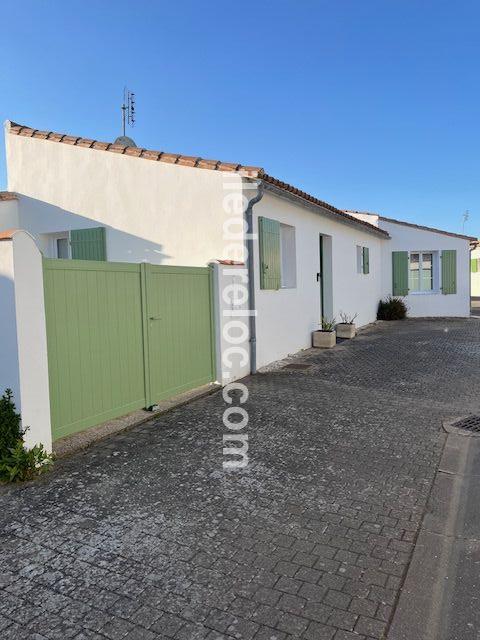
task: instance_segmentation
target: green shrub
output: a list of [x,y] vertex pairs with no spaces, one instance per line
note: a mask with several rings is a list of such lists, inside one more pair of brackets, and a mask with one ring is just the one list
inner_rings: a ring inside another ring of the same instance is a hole
[[24,481],[33,479],[37,475],[43,473],[49,469],[53,462],[52,456],[45,451],[43,445],[36,445],[30,449],[26,449],[22,440],[18,440],[15,446],[9,450],[8,454],[0,458],[0,480],[9,482]]
[[6,389],[4,393],[0,398],[0,459],[7,455],[10,449],[16,446],[17,442],[22,439],[23,435],[20,424],[20,416],[16,411],[15,405],[13,402],[13,394],[11,389]]
[[377,318],[379,320],[385,320],[389,321],[394,320],[404,320],[407,316],[407,306],[400,298],[390,297],[385,300],[381,300],[378,305]]
[[20,416],[16,411],[11,390],[7,389],[0,399],[0,482],[10,482],[30,480],[37,475],[49,469],[53,461],[53,457],[47,453],[41,444],[37,445],[30,449],[25,448],[23,438],[25,431],[22,431],[20,424]]

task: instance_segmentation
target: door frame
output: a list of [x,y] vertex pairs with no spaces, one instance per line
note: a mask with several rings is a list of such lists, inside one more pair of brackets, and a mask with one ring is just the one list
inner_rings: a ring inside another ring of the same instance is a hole
[[332,256],[333,252],[332,241],[332,237],[328,235],[319,233],[319,265],[318,280],[320,289],[319,294],[319,298],[321,318],[325,317],[332,321],[333,317],[333,277]]

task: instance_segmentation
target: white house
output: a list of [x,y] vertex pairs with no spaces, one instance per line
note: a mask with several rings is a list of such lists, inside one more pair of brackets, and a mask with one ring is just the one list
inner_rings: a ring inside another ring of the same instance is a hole
[[[267,174],[262,168],[166,153],[38,130],[7,122],[5,130],[7,157],[8,191],[0,197],[0,232],[16,227],[30,233],[44,257],[201,268],[219,260],[245,265],[244,278],[250,289],[250,313],[243,316],[250,348],[250,362],[236,362],[233,379],[311,345],[311,332],[319,327],[322,317],[339,319],[341,312],[356,317],[358,327],[375,321],[379,300],[391,294],[405,296],[411,316],[468,316],[470,307],[470,254],[468,237],[392,220],[374,214],[343,211]],[[217,316],[217,379],[225,383],[221,362],[228,351],[222,331],[225,316],[221,294],[217,291],[216,300],[223,313]],[[18,359],[14,350],[0,365],[0,387],[16,386]],[[2,277],[0,263],[0,292],[11,287],[11,276]],[[0,320],[4,324],[12,321],[12,312],[3,311]]]
[[[262,366],[311,344],[311,332],[318,327],[322,316],[339,317],[340,312],[358,314],[357,322],[360,326],[375,321],[378,302],[382,294],[381,249],[389,234],[377,226],[363,221],[269,176],[260,168],[218,162],[105,143],[22,127],[6,123],[8,189],[18,200],[9,202],[8,220],[1,213],[0,230],[13,226],[30,231],[45,257],[81,257],[84,229],[96,229],[98,253],[88,255],[111,261],[146,262],[165,265],[204,266],[217,259],[245,260],[244,238],[241,248],[232,252],[224,227],[235,198],[253,199],[261,188],[261,199],[253,208],[253,233],[259,233],[258,219],[263,218],[277,222],[281,261],[269,269],[279,268],[280,282],[262,283],[259,247],[254,249],[257,346],[257,367]],[[357,258],[358,247],[368,249],[369,265],[359,266]],[[92,236],[84,241],[94,247]]]
[[389,295],[404,297],[411,317],[466,317],[470,315],[470,281],[466,274],[470,271],[470,247],[471,237],[390,218],[374,213],[350,211],[351,214],[369,222],[388,232],[391,240],[384,245],[382,256],[382,297]]
[[480,241],[476,240],[471,242],[471,293],[472,297],[480,297]]

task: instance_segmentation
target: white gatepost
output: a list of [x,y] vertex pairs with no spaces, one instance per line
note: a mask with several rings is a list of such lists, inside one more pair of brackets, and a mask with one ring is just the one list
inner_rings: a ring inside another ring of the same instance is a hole
[[215,320],[217,375],[217,382],[224,386],[230,382],[243,378],[251,373],[250,360],[248,282],[248,272],[246,266],[227,262],[216,262],[211,265],[213,269]]
[[21,413],[23,429],[29,427],[24,438],[28,447],[41,443],[49,453],[52,449],[47,346],[43,277],[42,255],[29,233],[19,230],[0,233],[0,283],[1,305],[3,310],[0,314],[0,327],[3,335],[7,335],[9,340],[9,355],[8,360],[3,361],[0,370],[0,381],[2,385],[12,387],[17,406]]
[[0,233],[0,330],[2,338],[2,343],[0,355],[0,396],[8,388],[13,391],[13,396],[16,406],[20,409],[20,390],[16,323],[13,251],[12,230]]

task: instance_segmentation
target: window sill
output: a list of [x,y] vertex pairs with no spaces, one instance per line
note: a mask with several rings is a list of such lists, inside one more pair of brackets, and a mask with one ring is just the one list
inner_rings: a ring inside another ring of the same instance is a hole
[[409,291],[408,295],[418,296],[433,295],[437,295],[441,293],[441,291],[437,290],[432,290],[430,291]]

